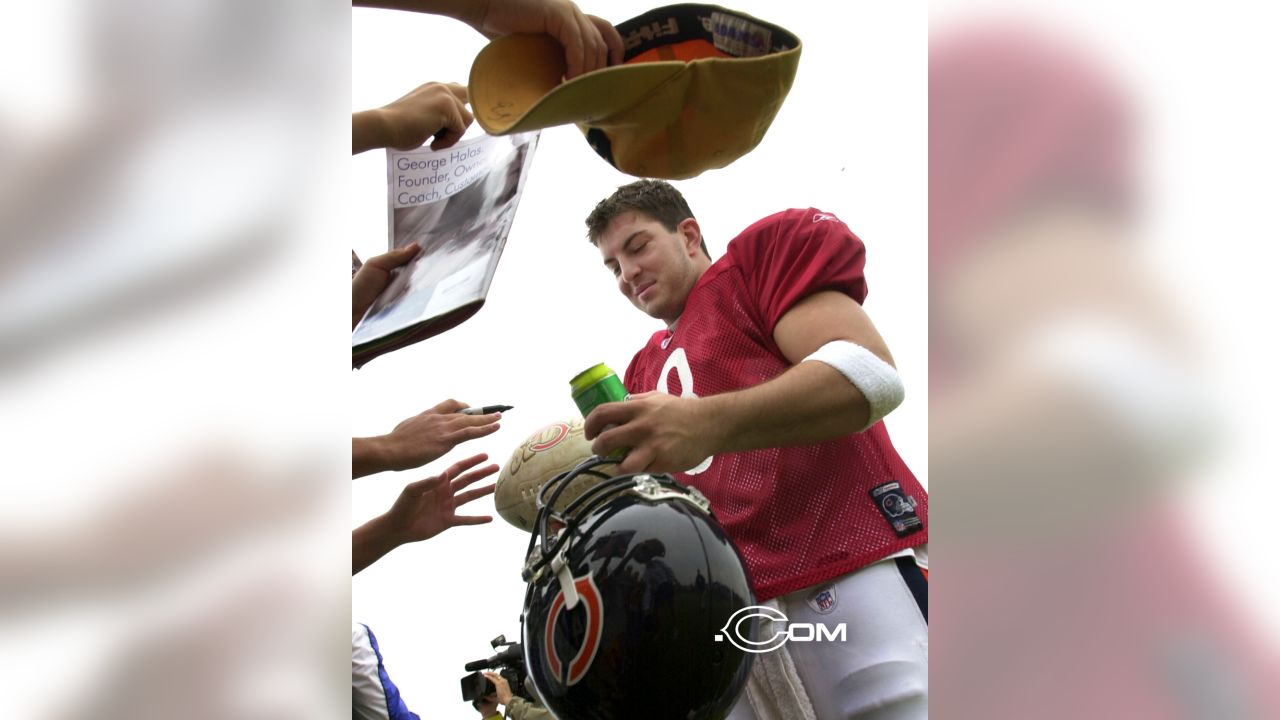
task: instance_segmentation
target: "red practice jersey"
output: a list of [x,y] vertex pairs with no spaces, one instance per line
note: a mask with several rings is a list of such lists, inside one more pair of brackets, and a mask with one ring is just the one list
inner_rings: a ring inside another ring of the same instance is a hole
[[[676,478],[698,489],[711,500],[712,510],[744,556],[758,600],[762,601],[841,576],[895,552],[927,542],[927,495],[896,451],[882,422],[865,431],[823,443],[716,455]],[[661,330],[636,354],[626,372],[625,385],[630,393],[659,390],[675,395],[704,397],[752,387],[776,377],[791,367],[772,338],[778,320],[804,297],[823,290],[841,290],[861,304],[866,296],[863,243],[835,216],[812,209],[784,211],[755,223],[730,242],[726,254],[706,271],[692,290],[674,331]]]

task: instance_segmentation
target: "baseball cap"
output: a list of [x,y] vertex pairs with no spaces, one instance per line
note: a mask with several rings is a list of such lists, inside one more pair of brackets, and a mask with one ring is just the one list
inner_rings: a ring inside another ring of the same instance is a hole
[[474,60],[469,81],[470,101],[478,123],[490,134],[500,135],[576,123],[596,152],[622,172],[641,177],[687,179],[710,169],[725,167],[759,144],[791,87],[798,66],[801,42],[792,32],[742,13],[711,5],[681,4],[651,10],[616,26],[625,43],[624,62],[562,82],[566,67],[561,46],[550,36],[520,34],[501,37],[488,44]]

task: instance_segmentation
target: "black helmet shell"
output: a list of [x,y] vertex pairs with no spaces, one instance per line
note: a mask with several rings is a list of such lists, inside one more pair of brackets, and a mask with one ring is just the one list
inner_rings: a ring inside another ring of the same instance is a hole
[[[638,474],[617,477],[594,488],[555,517],[565,524],[560,550],[551,552],[529,583],[523,619],[524,652],[529,674],[542,700],[558,717],[575,720],[718,720],[726,716],[745,684],[752,656],[719,637],[735,612],[754,603],[746,569],[734,545],[707,509],[705,498],[667,476]],[[543,552],[552,549],[546,510],[540,511],[537,531],[544,532]],[[551,482],[570,482],[574,474],[600,459],[595,458]],[[538,550],[531,543],[531,559],[538,560]]]

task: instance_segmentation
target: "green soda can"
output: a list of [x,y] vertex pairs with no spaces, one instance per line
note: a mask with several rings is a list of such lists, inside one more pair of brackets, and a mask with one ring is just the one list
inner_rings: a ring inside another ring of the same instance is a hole
[[[574,377],[570,382],[572,396],[584,419],[598,406],[605,403],[625,400],[628,395],[625,387],[615,373],[603,363],[594,366]],[[618,448],[611,452],[608,457],[621,460],[626,454],[628,449]]]
[[628,394],[623,384],[614,372],[602,362],[578,374],[570,381],[572,397],[585,419],[600,404],[625,400]]

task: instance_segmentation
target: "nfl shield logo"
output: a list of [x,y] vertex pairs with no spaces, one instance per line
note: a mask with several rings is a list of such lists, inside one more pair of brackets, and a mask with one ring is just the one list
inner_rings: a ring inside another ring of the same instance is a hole
[[828,586],[815,594],[811,597],[808,603],[813,610],[822,614],[828,614],[836,607],[836,599],[833,586]]

